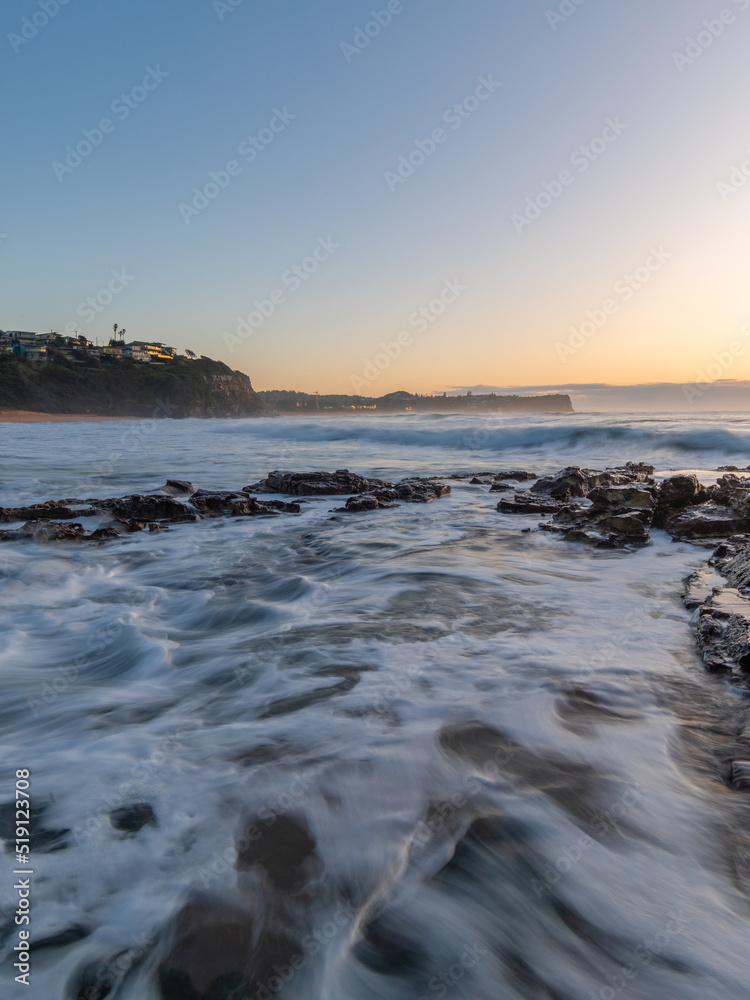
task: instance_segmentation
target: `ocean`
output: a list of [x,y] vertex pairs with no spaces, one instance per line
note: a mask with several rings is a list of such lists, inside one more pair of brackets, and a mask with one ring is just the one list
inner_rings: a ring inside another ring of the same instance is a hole
[[[0,887],[0,962],[10,993],[34,1000],[220,1000],[278,996],[286,1000],[583,1000],[624,996],[649,1000],[746,1000],[750,975],[750,828],[746,795],[729,789],[719,767],[724,733],[750,727],[746,696],[702,668],[682,596],[685,577],[704,566],[710,551],[652,532],[652,544],[637,551],[599,551],[536,529],[541,517],[498,513],[499,494],[463,479],[438,501],[361,514],[335,514],[342,498],[314,499],[298,515],[204,520],[100,544],[0,545],[0,825],[7,860],[13,864],[11,804],[18,771],[28,771],[35,822],[30,868],[31,985],[13,983],[19,895],[7,864]],[[734,414],[649,415],[321,417],[8,425],[1,450],[0,505],[157,491],[167,478],[188,480],[198,488],[241,488],[275,470],[349,470],[383,479],[524,469],[546,474],[573,464],[597,469],[631,460],[654,464],[658,476],[688,470],[713,483],[719,465],[750,463],[750,416]],[[243,955],[258,953],[251,990],[239,978]]]

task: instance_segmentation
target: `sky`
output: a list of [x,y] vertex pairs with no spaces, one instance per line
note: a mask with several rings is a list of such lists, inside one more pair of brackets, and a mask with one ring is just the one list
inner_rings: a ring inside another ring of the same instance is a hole
[[0,22],[3,154],[0,221],[0,328],[75,331],[104,343],[117,321],[129,339],[155,340],[217,358],[250,375],[255,387],[379,395],[399,389],[426,392],[476,385],[512,386],[671,383],[750,379],[750,119],[748,115],[750,0],[461,0],[332,0],[320,5],[291,0],[23,0],[3,6]]

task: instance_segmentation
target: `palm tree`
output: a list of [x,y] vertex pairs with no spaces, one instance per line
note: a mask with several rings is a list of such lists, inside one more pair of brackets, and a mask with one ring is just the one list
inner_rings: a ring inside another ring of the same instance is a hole
[[189,349],[185,349],[185,353],[186,357],[190,359],[194,359],[196,356],[194,352],[193,352]]

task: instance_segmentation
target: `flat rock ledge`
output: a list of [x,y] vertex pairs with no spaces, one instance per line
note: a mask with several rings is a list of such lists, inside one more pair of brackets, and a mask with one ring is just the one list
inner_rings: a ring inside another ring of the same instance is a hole
[[734,683],[744,687],[750,686],[750,534],[744,533],[729,537],[715,549],[708,562],[708,570],[695,573],[686,581],[685,604],[692,612],[698,647],[704,663],[709,671],[727,675]]
[[[343,511],[360,512],[396,506],[400,503],[425,503],[450,493],[450,487],[434,479],[411,478],[395,483],[361,477],[347,471],[302,473],[273,472],[260,484],[244,487],[237,491],[196,489],[187,481],[168,480],[158,493],[130,495],[116,498],[62,499],[20,507],[0,507],[0,523],[24,522],[18,527],[0,530],[0,541],[29,540],[37,542],[82,541],[102,542],[133,532],[167,530],[169,525],[222,517],[273,516],[302,513],[301,503],[252,496],[256,492],[320,498],[350,494]],[[81,520],[96,517],[95,527],[87,531]]]

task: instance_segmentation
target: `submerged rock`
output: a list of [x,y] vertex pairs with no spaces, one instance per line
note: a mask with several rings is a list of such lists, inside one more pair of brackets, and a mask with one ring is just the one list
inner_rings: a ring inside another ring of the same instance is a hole
[[158,826],[152,805],[148,803],[136,803],[115,809],[110,815],[110,822],[114,829],[126,833],[136,833],[147,825]]
[[268,928],[263,921],[240,909],[235,909],[223,903],[203,901],[187,904],[176,917],[171,935],[172,941],[169,952],[157,967],[161,1000],[244,1000],[276,993],[276,983],[283,984],[278,971],[290,967],[291,975],[305,963],[301,951],[283,931]]
[[168,479],[165,484],[161,489],[161,492],[173,496],[190,496],[196,491],[191,483],[186,481],[174,480]]

